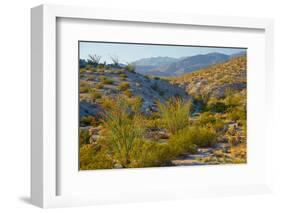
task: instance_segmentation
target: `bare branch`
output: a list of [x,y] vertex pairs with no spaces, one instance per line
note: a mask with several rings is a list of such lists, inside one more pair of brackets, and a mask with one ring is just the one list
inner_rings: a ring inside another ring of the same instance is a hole
[[93,55],[89,54],[88,58],[89,56],[88,62],[93,65],[96,66],[98,65],[101,59],[101,56],[95,54]]
[[119,57],[115,55],[116,56],[110,56],[111,59],[114,65],[115,66],[119,66]]

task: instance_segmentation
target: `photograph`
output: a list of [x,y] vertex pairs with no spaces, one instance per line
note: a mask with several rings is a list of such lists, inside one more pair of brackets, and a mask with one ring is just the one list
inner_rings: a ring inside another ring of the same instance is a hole
[[136,168],[187,166],[197,166],[235,164],[247,164],[247,48],[243,47],[206,46],[163,44],[127,43],[100,41],[78,41],[78,50],[79,108],[79,122],[78,126],[79,136],[79,170],[86,170]]

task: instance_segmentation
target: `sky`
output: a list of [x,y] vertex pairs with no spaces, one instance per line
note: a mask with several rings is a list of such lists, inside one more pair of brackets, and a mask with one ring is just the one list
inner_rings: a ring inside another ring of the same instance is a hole
[[160,57],[165,57],[165,56],[177,58],[188,56],[191,56],[199,54],[205,54],[213,52],[217,52],[225,54],[232,54],[247,50],[244,48],[229,48],[207,47],[185,46],[156,45],[138,44],[114,43],[108,43],[86,42],[80,42],[80,59],[88,59],[88,54],[96,54],[101,56],[101,62],[105,61],[108,63],[112,63],[110,56],[118,56],[120,63],[128,63],[133,62],[142,58],[157,57],[162,56]]

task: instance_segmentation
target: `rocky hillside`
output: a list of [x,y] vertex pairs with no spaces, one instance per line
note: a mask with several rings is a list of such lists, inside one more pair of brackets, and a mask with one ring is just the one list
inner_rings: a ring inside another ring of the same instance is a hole
[[212,96],[218,98],[225,96],[227,91],[241,91],[246,89],[246,69],[247,63],[246,56],[239,56],[241,57],[236,57],[224,63],[219,64],[211,66],[207,68],[192,73],[177,77],[171,78],[170,79],[172,83],[178,85],[183,88],[186,88],[187,91],[194,96],[210,97]]
[[188,98],[187,92],[182,88],[172,84],[165,80],[156,77],[152,78],[147,77],[133,71],[127,71],[124,69],[115,69],[93,68],[88,70],[84,69],[80,69],[80,117],[91,115],[96,115],[101,112],[101,102],[105,96],[107,98],[112,98],[118,95],[123,95],[129,97],[140,97],[142,104],[142,111],[147,113],[156,111],[156,101],[164,102],[170,98],[179,96],[187,100]]

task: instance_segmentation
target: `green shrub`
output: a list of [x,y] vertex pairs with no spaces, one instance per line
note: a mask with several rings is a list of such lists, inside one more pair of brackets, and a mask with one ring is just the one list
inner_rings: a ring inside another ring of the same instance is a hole
[[196,151],[196,149],[193,132],[192,129],[188,128],[186,128],[178,131],[178,132],[171,136],[168,142],[169,147],[172,154],[175,157],[181,154],[186,153],[195,153]]
[[186,128],[179,131],[175,134],[171,136],[168,142],[169,148],[170,146],[170,151],[174,157],[184,153],[196,153],[196,147],[209,147],[213,146],[216,142],[217,136],[214,130],[208,128],[202,127],[189,127],[191,128]]
[[186,102],[181,99],[177,98],[175,99],[171,99],[167,102],[163,104],[159,102],[157,104],[164,126],[173,134],[182,129],[188,126],[190,107],[190,102]]
[[110,79],[104,78],[106,79],[103,79],[102,83],[105,84],[113,84],[115,82],[111,79]]
[[90,89],[89,87],[81,87],[80,85],[80,93],[87,93],[91,90]]
[[118,89],[122,91],[124,91],[130,88],[130,84],[127,82],[123,82],[119,85]]
[[216,119],[216,121],[214,122],[212,126],[216,131],[216,132],[220,132],[224,130],[225,124],[222,119]]
[[89,132],[88,130],[80,129],[79,132],[79,143],[80,147],[86,144],[89,144],[89,139],[90,137]]
[[80,117],[80,126],[88,126],[92,125],[92,124],[94,117],[92,116],[84,116]]
[[80,69],[80,73],[85,73],[87,71],[84,69]]
[[207,110],[214,112],[223,113],[228,109],[228,106],[223,103],[224,102],[218,101],[216,102],[214,102],[208,103],[207,108]]
[[125,92],[124,90],[124,95],[125,95],[130,98],[134,95],[133,94],[132,91],[128,90],[126,90]]
[[142,124],[141,120],[142,120],[141,116],[136,114],[130,114],[130,105],[126,99],[119,98],[116,103],[114,108],[106,111],[105,116],[103,123],[107,131],[106,140],[107,138],[107,143],[110,148],[111,149],[115,159],[124,167],[129,167],[131,160],[131,153],[137,141],[141,139],[144,130]]
[[214,116],[211,112],[203,112],[205,113],[201,113],[197,121],[197,124],[201,126],[205,126],[209,124],[212,124],[216,122],[216,118]]
[[193,144],[194,144],[200,147],[210,147],[216,144],[216,141],[217,137],[216,133],[212,128],[202,127],[198,127],[194,126],[196,127],[191,127],[189,130],[189,138]]
[[170,156],[171,158],[170,153],[169,146],[166,144],[159,144],[155,142],[151,141],[138,140],[134,145],[133,149],[131,153],[131,160],[130,167],[136,168],[143,167],[166,166],[165,165],[169,164]]
[[114,168],[114,162],[112,158],[109,154],[107,149],[102,147],[101,145],[95,144],[89,144],[82,146],[80,149],[80,169],[83,170],[103,169],[107,169]]
[[125,69],[125,70],[129,72],[135,73],[135,66],[133,64],[129,64],[123,68]]

